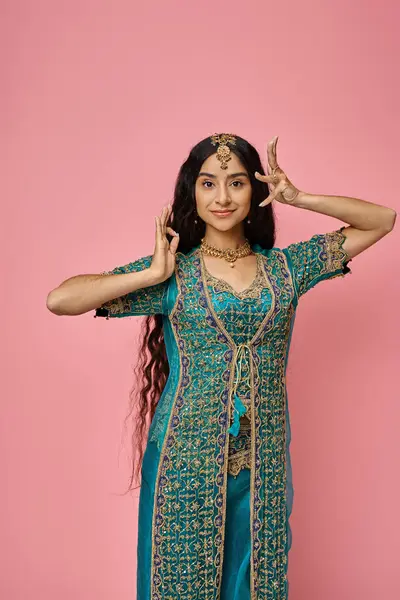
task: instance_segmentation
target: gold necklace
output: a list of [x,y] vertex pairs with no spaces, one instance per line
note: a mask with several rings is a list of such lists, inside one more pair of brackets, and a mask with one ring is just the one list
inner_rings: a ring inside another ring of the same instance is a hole
[[204,254],[219,258],[225,259],[229,264],[229,266],[233,268],[237,259],[242,258],[251,254],[252,249],[247,239],[239,248],[235,249],[221,249],[211,245],[206,242],[204,238],[201,241],[201,245],[200,249]]

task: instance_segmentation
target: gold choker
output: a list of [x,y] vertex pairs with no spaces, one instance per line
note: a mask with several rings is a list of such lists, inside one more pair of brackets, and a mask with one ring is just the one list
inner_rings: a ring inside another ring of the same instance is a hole
[[225,249],[227,250],[220,249],[208,244],[203,237],[201,244],[200,250],[204,254],[219,258],[222,258],[226,260],[233,269],[234,264],[238,258],[242,258],[252,254],[252,249],[247,239],[239,248],[235,249]]

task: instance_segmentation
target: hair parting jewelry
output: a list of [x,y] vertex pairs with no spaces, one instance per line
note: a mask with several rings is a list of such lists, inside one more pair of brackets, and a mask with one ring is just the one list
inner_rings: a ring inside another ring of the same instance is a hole
[[228,262],[230,267],[234,267],[234,264],[238,258],[242,258],[251,254],[252,250],[249,241],[247,240],[240,246],[236,249],[221,249],[211,245],[206,242],[204,238],[202,238],[200,250],[204,254],[219,258],[223,258]]
[[224,134],[215,134],[211,136],[211,143],[214,145],[218,145],[216,155],[221,164],[221,169],[225,170],[228,168],[227,164],[231,158],[231,150],[228,144],[232,145],[236,145],[236,136],[232,134],[222,133]]

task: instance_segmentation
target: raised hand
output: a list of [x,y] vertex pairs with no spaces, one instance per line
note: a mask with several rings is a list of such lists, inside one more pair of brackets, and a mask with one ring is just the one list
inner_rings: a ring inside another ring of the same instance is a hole
[[268,160],[267,171],[268,175],[262,175],[256,171],[255,178],[260,181],[268,183],[270,190],[270,194],[265,200],[261,202],[259,206],[263,207],[275,200],[284,204],[293,204],[300,192],[290,181],[282,169],[278,166],[277,157],[277,146],[278,136],[276,136],[268,143],[267,150]]
[[[150,268],[159,284],[171,276],[174,270],[175,264],[175,257],[179,241],[179,234],[175,232],[172,228],[167,226],[167,222],[172,212],[172,208],[169,204],[168,207],[164,207],[160,216],[155,217],[156,225],[155,248],[152,261]],[[173,238],[170,243],[166,236],[168,232]]]

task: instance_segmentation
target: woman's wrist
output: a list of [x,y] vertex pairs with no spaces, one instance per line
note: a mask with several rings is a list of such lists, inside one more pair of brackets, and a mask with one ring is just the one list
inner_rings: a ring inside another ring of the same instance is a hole
[[291,202],[290,205],[300,208],[311,210],[315,207],[316,201],[317,196],[301,191],[300,190],[292,204]]
[[162,272],[158,269],[152,265],[150,265],[146,271],[146,278],[148,283],[147,284],[148,287],[159,284],[165,281],[167,277],[166,277],[164,272]]

